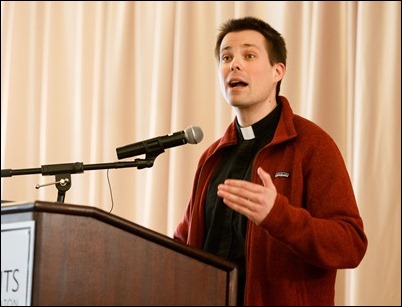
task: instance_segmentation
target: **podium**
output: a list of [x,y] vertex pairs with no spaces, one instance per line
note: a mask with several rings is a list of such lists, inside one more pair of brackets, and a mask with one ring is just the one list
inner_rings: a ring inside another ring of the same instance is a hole
[[[237,289],[237,269],[235,264],[201,250],[190,247],[173,239],[94,207],[37,201],[20,204],[2,204],[1,212],[2,236],[3,242],[3,226],[30,222],[34,224],[32,285],[30,301],[32,305],[107,305],[111,306],[124,305],[150,305],[154,306],[167,305],[171,306],[176,305],[186,306],[193,305],[236,305]],[[4,279],[2,266],[2,289]]]

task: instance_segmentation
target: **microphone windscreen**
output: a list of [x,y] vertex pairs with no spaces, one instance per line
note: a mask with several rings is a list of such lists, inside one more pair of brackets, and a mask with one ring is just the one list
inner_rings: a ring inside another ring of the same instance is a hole
[[193,144],[197,144],[201,142],[203,138],[203,133],[200,127],[194,126],[189,126],[189,127],[185,129],[185,133],[186,137],[188,143]]

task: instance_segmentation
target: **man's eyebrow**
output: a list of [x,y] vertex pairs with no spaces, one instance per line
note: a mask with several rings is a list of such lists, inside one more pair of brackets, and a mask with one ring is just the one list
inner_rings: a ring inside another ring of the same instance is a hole
[[[240,46],[244,49],[246,48],[253,47],[258,48],[255,44],[247,43],[243,44]],[[232,49],[232,47],[230,46],[225,46],[227,47],[223,47],[220,51],[220,52]]]

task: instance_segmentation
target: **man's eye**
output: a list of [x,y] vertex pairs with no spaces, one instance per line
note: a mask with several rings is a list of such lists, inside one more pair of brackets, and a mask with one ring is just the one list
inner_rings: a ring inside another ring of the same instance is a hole
[[224,55],[226,56],[222,56],[222,61],[225,62],[229,61],[230,60],[230,56]]

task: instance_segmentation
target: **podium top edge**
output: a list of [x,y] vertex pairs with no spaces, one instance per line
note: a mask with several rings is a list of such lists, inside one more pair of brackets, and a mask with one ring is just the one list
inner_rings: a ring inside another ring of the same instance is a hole
[[[7,215],[31,213],[35,215],[43,213],[58,214],[63,214],[93,218],[105,223],[112,225],[141,237],[145,239],[187,255],[191,257],[228,271],[237,270],[237,265],[230,261],[196,248],[191,247],[170,237],[110,213],[96,207],[81,205],[59,203],[35,200],[35,201],[2,202],[1,211],[3,225],[3,216],[6,220]],[[28,219],[35,218],[35,216],[29,216]]]
[[4,206],[21,205],[26,204],[31,204],[35,203],[36,200],[27,200],[17,201],[1,200],[1,204],[2,208]]
[[30,207],[34,206],[35,202],[36,202],[35,200],[31,200],[15,201],[1,200],[1,205],[2,211],[4,207],[5,208]]

